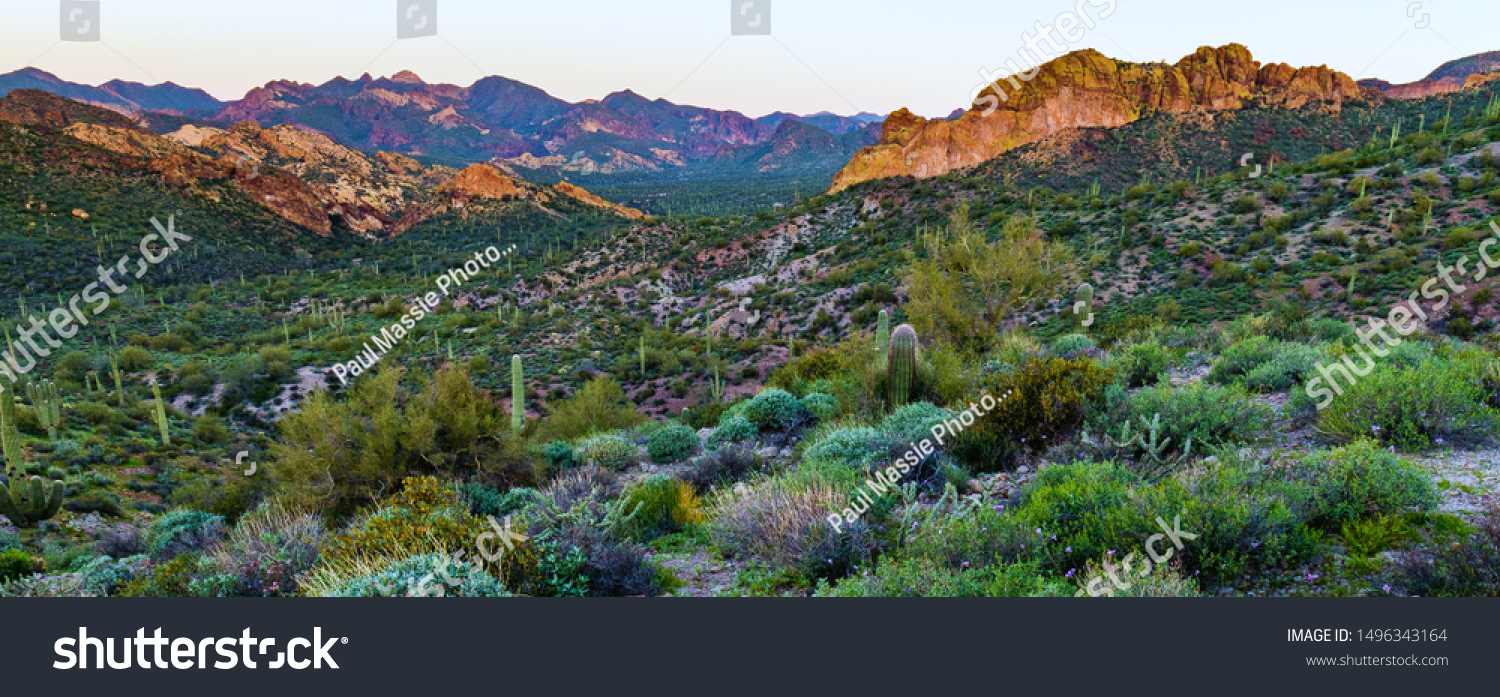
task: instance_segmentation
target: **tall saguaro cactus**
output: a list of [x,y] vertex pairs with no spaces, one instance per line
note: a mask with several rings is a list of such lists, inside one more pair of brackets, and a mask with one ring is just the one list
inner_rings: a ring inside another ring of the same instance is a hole
[[15,407],[15,398],[10,390],[0,391],[0,440],[3,440],[3,452],[6,462],[6,471],[13,481],[18,473],[22,471],[22,455],[21,438],[17,428],[18,424]]
[[47,430],[50,442],[57,440],[58,429],[61,424],[61,402],[56,384],[50,381],[43,381],[39,383],[31,383],[26,386],[26,393],[33,406],[40,425]]
[[110,355],[111,370],[118,403],[122,407],[126,407],[126,396],[123,387],[123,376],[118,364],[115,355]]
[[523,370],[521,357],[517,354],[512,356],[512,392],[511,415],[511,426],[513,433],[519,434],[522,430],[524,409],[524,397]]
[[898,407],[906,404],[910,399],[913,386],[916,380],[918,349],[918,338],[915,330],[910,324],[903,324],[895,329],[891,337],[887,361],[887,379],[888,397],[892,407]]
[[639,340],[639,349],[640,369],[642,377],[644,378],[646,371],[646,359],[645,336],[643,332]]
[[891,330],[889,313],[885,310],[881,310],[878,317],[878,322],[876,336],[876,353],[877,359],[882,361],[886,358],[889,348],[890,334]]
[[156,419],[160,432],[163,447],[170,445],[169,424],[166,412],[165,404],[162,398],[159,385],[154,378],[151,384],[155,402]]

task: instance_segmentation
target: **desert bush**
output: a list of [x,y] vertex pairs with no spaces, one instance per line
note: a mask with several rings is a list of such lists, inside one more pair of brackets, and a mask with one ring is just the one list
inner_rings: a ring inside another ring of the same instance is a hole
[[145,531],[144,540],[148,552],[153,560],[166,560],[188,552],[203,551],[217,542],[223,536],[225,519],[221,516],[191,509],[176,509],[156,518]]
[[536,428],[536,439],[543,441],[565,440],[571,441],[596,433],[629,428],[642,422],[644,418],[627,404],[623,389],[613,378],[599,377],[591,380],[573,395],[554,404],[550,412]]
[[1377,365],[1371,373],[1358,379],[1352,386],[1345,382],[1341,373],[1332,373],[1343,389],[1343,394],[1334,396],[1317,415],[1317,431],[1345,441],[1367,437],[1405,449],[1419,449],[1435,444],[1480,440],[1493,432],[1495,421],[1491,411],[1483,406],[1484,391],[1473,369],[1458,361],[1433,359],[1416,368],[1396,368]]
[[534,488],[520,487],[503,492],[495,488],[475,483],[469,483],[461,486],[464,496],[468,499],[470,514],[478,517],[493,516],[498,518],[513,514],[537,503],[540,499],[539,494]]
[[831,395],[817,392],[811,392],[804,395],[801,399],[803,406],[816,418],[822,420],[831,419],[839,413],[840,405],[839,400]]
[[619,435],[598,435],[582,441],[578,446],[578,452],[585,462],[613,470],[622,470],[640,462],[638,447]]
[[1053,356],[1064,357],[1077,351],[1085,351],[1098,348],[1096,343],[1087,336],[1079,334],[1068,334],[1057,339],[1054,343],[1052,349]]
[[623,495],[625,509],[634,512],[634,517],[621,536],[643,541],[682,530],[688,526],[702,521],[703,516],[700,504],[691,484],[667,475],[653,475],[626,489]]
[[563,470],[571,468],[581,464],[581,459],[576,450],[571,444],[565,441],[553,441],[540,448],[541,459],[546,463],[547,472],[554,474]]
[[146,350],[137,346],[128,346],[120,351],[117,358],[119,367],[123,371],[134,372],[142,370],[151,366],[153,360],[150,353]]
[[774,476],[745,487],[720,489],[713,499],[709,534],[718,546],[733,555],[759,557],[778,569],[801,572],[811,578],[836,578],[848,575],[856,564],[865,564],[874,548],[874,539],[868,526],[860,520],[845,526],[842,533],[836,532],[826,519],[829,511],[844,508],[849,501],[846,493],[818,477],[806,476]]
[[1277,344],[1264,335],[1253,335],[1235,342],[1224,351],[1205,380],[1218,384],[1227,384],[1272,360],[1276,353]]
[[997,565],[984,568],[950,568],[925,558],[902,558],[879,564],[873,572],[843,579],[832,587],[822,586],[818,595],[833,597],[1061,597],[1074,595],[1074,588],[1065,581],[1045,575],[1033,564]]
[[1133,432],[1141,431],[1142,419],[1151,422],[1160,414],[1158,438],[1163,441],[1170,437],[1166,452],[1183,452],[1191,438],[1193,453],[1201,454],[1210,446],[1253,441],[1271,426],[1270,408],[1257,404],[1241,390],[1199,383],[1195,383],[1181,387],[1153,386],[1142,389],[1095,422],[1100,434],[1121,433],[1124,422],[1130,422]]
[[547,536],[546,543],[550,549],[576,559],[574,564],[563,563],[561,571],[574,569],[580,578],[586,582],[588,595],[598,597],[649,596],[660,595],[662,588],[657,567],[643,546],[630,542],[622,542],[614,538],[605,530],[593,524],[581,523],[563,525]]
[[1119,379],[1128,387],[1133,388],[1156,383],[1166,374],[1171,362],[1170,352],[1155,342],[1132,344],[1121,351],[1110,366],[1116,370]]
[[740,414],[744,418],[756,426],[759,431],[780,431],[785,430],[806,417],[807,411],[800,400],[787,391],[777,388],[768,388],[746,402]]
[[1007,461],[1015,448],[1042,449],[1055,442],[1058,437],[1072,432],[1081,424],[1090,406],[1102,399],[1105,387],[1112,382],[1112,374],[1089,359],[1071,360],[1056,358],[1028,359],[1013,367],[1002,365],[987,371],[983,379],[983,390],[998,400],[997,406],[964,431],[954,442],[953,454],[976,469],[993,468],[995,463]]
[[707,453],[697,459],[694,469],[685,475],[686,481],[690,481],[699,493],[704,493],[715,487],[728,485],[740,480],[752,472],[760,470],[763,464],[753,448],[745,445],[730,445]]
[[1433,510],[1437,504],[1437,494],[1426,474],[1415,464],[1381,447],[1374,440],[1362,438],[1352,443],[1336,449],[1309,454],[1299,459],[1296,473],[1315,492],[1310,504],[1314,521],[1335,529],[1343,523],[1366,516],[1399,513],[1410,509],[1423,512]]
[[1276,392],[1302,386],[1303,382],[1314,373],[1317,365],[1322,361],[1327,360],[1327,354],[1318,348],[1294,343],[1284,343],[1276,346],[1273,356],[1267,361],[1246,372],[1241,379],[1242,383],[1247,389],[1260,392]]
[[927,402],[916,402],[899,408],[886,417],[879,426],[880,430],[901,442],[914,442],[931,436],[931,428],[944,421],[955,418],[955,413]]
[[147,549],[142,532],[138,526],[132,523],[122,522],[108,527],[102,530],[95,545],[96,554],[122,559],[142,554]]
[[412,556],[395,562],[369,565],[364,573],[344,579],[336,586],[315,590],[318,597],[412,597],[513,597],[501,583],[475,565],[455,564],[447,555],[433,553]]
[[8,582],[26,575],[32,575],[34,562],[31,556],[18,549],[10,549],[0,553],[0,583]]
[[653,462],[665,463],[686,460],[699,450],[700,444],[696,431],[684,425],[674,424],[652,433],[647,444],[648,454]]
[[720,421],[718,426],[708,440],[706,445],[710,449],[716,449],[725,445],[749,441],[758,437],[758,430],[752,422],[737,414],[726,413],[725,417]]
[[850,468],[863,468],[887,457],[892,448],[901,444],[893,436],[877,428],[853,426],[829,430],[802,453],[803,462],[820,464],[835,463]]
[[322,518],[313,514],[296,512],[275,504],[267,504],[242,517],[226,538],[205,555],[199,567],[204,576],[192,584],[193,595],[209,597],[264,597],[293,596],[299,593],[299,576],[315,568],[325,535]]
[[1396,557],[1403,584],[1410,594],[1431,597],[1500,597],[1500,504],[1492,500],[1474,518],[1473,532],[1456,543],[1441,544],[1429,534],[1425,546],[1432,554],[1420,549],[1398,553]]
[[400,389],[401,370],[387,367],[356,382],[346,399],[338,401],[321,391],[279,422],[281,436],[270,449],[277,464],[270,469],[279,493],[297,507],[342,519],[386,494],[409,474],[484,474],[517,486],[530,483],[535,476],[518,439],[511,437],[504,408],[472,384],[461,368],[450,364],[422,383],[415,393]]

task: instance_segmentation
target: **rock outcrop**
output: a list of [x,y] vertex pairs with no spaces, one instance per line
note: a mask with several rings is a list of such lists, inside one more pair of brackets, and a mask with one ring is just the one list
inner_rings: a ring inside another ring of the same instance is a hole
[[1178,113],[1238,109],[1257,104],[1295,108],[1320,103],[1337,110],[1344,101],[1366,96],[1352,78],[1324,66],[1297,68],[1281,63],[1261,65],[1244,46],[1232,44],[1218,48],[1204,47],[1173,65],[1124,63],[1090,50],[1073,52],[1042,65],[1031,81],[1002,80],[981,92],[971,109],[956,119],[929,121],[902,108],[885,120],[880,142],[857,153],[833,178],[833,191],[870,179],[898,176],[932,177],[988,160],[1002,153],[1072,127],[1119,127],[1155,112]]

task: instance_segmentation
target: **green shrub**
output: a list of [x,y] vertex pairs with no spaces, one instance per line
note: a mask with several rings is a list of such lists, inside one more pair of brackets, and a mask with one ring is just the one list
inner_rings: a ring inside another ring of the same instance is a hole
[[1171,356],[1169,350],[1154,342],[1147,342],[1131,345],[1120,352],[1112,366],[1126,386],[1132,388],[1156,383],[1166,374],[1171,362]]
[[881,564],[872,574],[843,579],[834,587],[822,586],[818,594],[831,597],[1062,597],[1074,595],[1074,588],[1062,579],[1047,576],[1033,563],[989,566],[983,569],[962,567],[954,569],[925,558],[901,558]]
[[1079,334],[1068,334],[1057,339],[1053,344],[1052,353],[1056,356],[1063,357],[1076,351],[1097,349],[1097,344],[1087,336]]
[[931,429],[937,424],[956,417],[951,411],[926,402],[916,402],[899,408],[885,418],[880,425],[880,430],[903,442],[915,442],[931,436]]
[[726,414],[725,418],[721,419],[717,428],[707,441],[707,448],[716,449],[725,445],[756,439],[759,431],[753,423],[738,414]]
[[693,429],[684,425],[674,424],[661,429],[651,434],[647,446],[648,454],[653,462],[666,463],[686,460],[698,451],[700,444],[697,434]]
[[475,483],[462,484],[462,489],[469,501],[469,509],[471,514],[477,517],[493,516],[499,518],[513,514],[535,504],[539,500],[537,490],[526,487],[517,487],[501,493],[498,489]]
[[1125,422],[1130,422],[1133,432],[1139,430],[1142,418],[1150,422],[1160,413],[1158,439],[1172,438],[1166,452],[1182,452],[1191,438],[1193,453],[1204,453],[1207,446],[1252,441],[1271,426],[1270,409],[1258,404],[1240,390],[1198,383],[1180,387],[1154,386],[1145,388],[1132,395],[1097,424],[1099,435],[1120,433]]
[[[1417,368],[1393,368],[1377,365],[1369,375],[1358,377],[1351,387],[1338,371],[1332,374],[1343,389],[1343,395],[1332,395],[1326,407],[1318,412],[1317,429],[1324,434],[1345,440],[1369,437],[1405,449],[1419,449],[1435,444],[1481,440],[1494,430],[1494,416],[1481,404],[1485,392],[1474,369],[1454,360],[1430,359]],[[1331,388],[1320,379],[1321,389]]]
[[1243,374],[1242,383],[1247,389],[1260,392],[1278,392],[1301,386],[1307,378],[1314,374],[1319,362],[1327,360],[1326,353],[1314,347],[1298,344],[1287,343],[1278,345],[1272,358]]
[[623,536],[643,541],[680,531],[689,525],[702,521],[701,507],[692,485],[667,475],[653,475],[630,487],[624,492],[625,510],[636,512]]
[[848,468],[860,469],[888,457],[893,447],[902,443],[887,432],[869,426],[831,429],[804,452],[802,458],[804,462],[817,463],[835,463]]
[[817,477],[811,476],[773,476],[752,485],[743,494],[722,488],[714,498],[709,533],[715,544],[729,554],[763,559],[775,569],[797,571],[811,578],[840,578],[867,562],[875,546],[870,527],[863,519],[844,526],[842,532],[835,531],[826,519],[829,513],[849,505],[849,494]]
[[1070,360],[1058,358],[1027,359],[1015,367],[1000,366],[994,370],[987,370],[983,380],[983,390],[998,401],[995,407],[963,432],[960,443],[971,456],[964,459],[970,463],[985,461],[984,455],[1003,448],[1003,444],[1021,444],[1028,449],[1041,449],[1050,444],[1048,440],[1070,433],[1081,424],[1091,404],[1101,400],[1106,386],[1113,382],[1112,373],[1088,359]]
[[29,555],[20,550],[10,549],[0,553],[0,582],[7,582],[33,573],[33,560]]
[[1232,344],[1223,353],[1205,380],[1217,384],[1230,384],[1237,378],[1248,373],[1273,359],[1276,353],[1276,343],[1265,336],[1252,336]]
[[407,596],[430,597],[514,597],[500,582],[474,565],[454,563],[451,557],[439,554],[425,554],[411,557],[386,566],[366,575],[349,579],[339,586],[321,593],[323,597],[396,597]]
[[840,408],[839,401],[831,395],[817,392],[810,392],[801,398],[803,406],[814,416],[821,420],[831,419],[838,414]]
[[622,470],[638,463],[639,455],[637,446],[622,437],[615,435],[598,435],[579,443],[578,452],[586,462],[611,470]]
[[580,462],[580,457],[574,447],[567,442],[558,440],[550,442],[541,448],[541,456],[547,466],[548,473],[554,473],[577,466]]
[[1363,438],[1341,448],[1309,454],[1299,459],[1299,473],[1313,489],[1312,509],[1316,521],[1335,529],[1344,523],[1362,517],[1402,512],[1408,509],[1430,511],[1437,506],[1437,494],[1425,472],[1415,464],[1381,447],[1373,440]]
[[740,415],[753,424],[761,431],[775,431],[784,430],[805,416],[806,410],[801,401],[787,391],[777,388],[769,388],[747,401]]
[[224,517],[192,509],[176,509],[156,518],[143,534],[149,556],[156,560],[170,559],[188,551],[202,551],[217,541],[222,536],[225,523]]

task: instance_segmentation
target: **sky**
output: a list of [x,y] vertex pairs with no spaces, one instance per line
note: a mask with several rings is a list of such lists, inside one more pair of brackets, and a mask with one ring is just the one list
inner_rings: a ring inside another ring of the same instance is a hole
[[[1500,48],[1500,3],[1493,0],[1261,0],[1255,3],[1194,0],[567,0],[431,0],[437,35],[397,39],[398,6],[413,0],[99,0],[98,42],[60,41],[60,0],[0,0],[0,74],[32,65],[74,82],[96,85],[115,78],[151,84],[167,81],[204,89],[221,100],[239,99],[247,90],[278,78],[310,83],[411,70],[427,81],[467,86],[483,76],[500,75],[525,82],[571,102],[629,89],[648,97],[760,116],[775,111],[885,114],[903,107],[928,117],[943,116],[967,104],[987,71],[1002,70],[1027,44],[1026,35],[1080,8],[1089,18],[1066,38],[1052,34],[1068,50],[1090,48],[1122,60],[1174,62],[1203,45],[1244,44],[1259,61],[1328,66],[1358,78],[1377,77],[1394,82],[1416,81],[1446,61]],[[732,35],[731,16],[748,2],[756,15],[765,9],[770,35]]]

